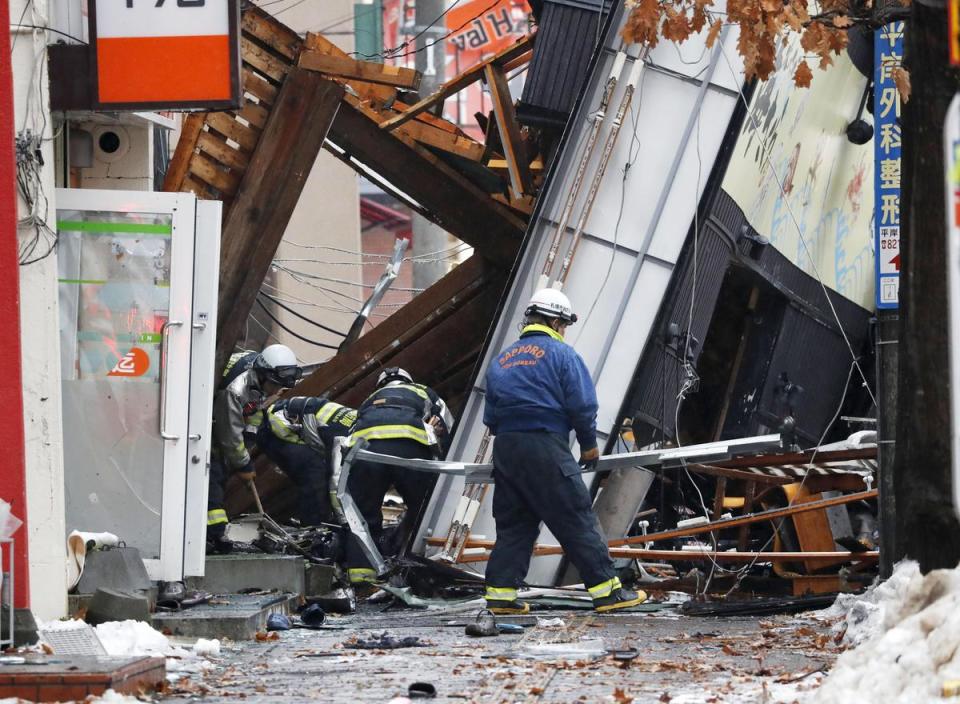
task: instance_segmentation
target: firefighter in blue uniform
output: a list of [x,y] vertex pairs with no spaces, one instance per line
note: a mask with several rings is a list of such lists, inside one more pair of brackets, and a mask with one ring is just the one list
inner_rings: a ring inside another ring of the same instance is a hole
[[232,355],[226,366],[214,397],[213,418],[213,437],[209,483],[207,526],[208,551],[228,553],[233,546],[224,537],[228,517],[224,505],[224,490],[230,475],[235,473],[241,480],[252,480],[256,474],[246,443],[245,437],[262,417],[261,413],[267,398],[277,393],[282,388],[292,388],[303,374],[291,349],[283,345],[275,344],[264,348],[262,352],[243,352]]
[[[564,342],[564,330],[577,319],[566,296],[556,289],[543,289],[535,293],[527,306],[520,338],[492,360],[487,370],[484,422],[495,437],[493,445],[494,481],[493,513],[496,524],[496,541],[486,569],[486,602],[493,613],[527,613],[529,605],[519,600],[517,591],[525,579],[541,522],[546,524],[582,576],[598,613],[641,604],[647,595],[622,588],[581,475],[581,467],[595,468],[600,456],[596,438],[597,398],[587,367],[575,350]],[[575,431],[581,453],[579,465],[569,450],[570,431]]]
[[298,516],[306,526],[335,521],[330,494],[331,456],[336,438],[348,436],[356,420],[356,411],[322,397],[301,397],[284,398],[264,411],[265,422],[261,423],[257,436],[257,445],[298,487]]
[[[434,459],[441,455],[441,447],[452,427],[453,420],[443,400],[429,387],[415,383],[409,373],[398,367],[384,369],[379,376],[376,389],[358,409],[356,425],[344,445],[349,448],[362,438],[368,441],[367,449],[373,452],[407,458]],[[378,542],[383,531],[382,502],[392,484],[401,496],[406,507],[406,513],[400,533],[412,526],[425,504],[436,480],[433,475],[363,460],[352,465],[347,489],[368,526],[373,539]],[[356,539],[351,539],[347,546],[347,565],[351,584],[373,583],[378,575],[371,568]]]

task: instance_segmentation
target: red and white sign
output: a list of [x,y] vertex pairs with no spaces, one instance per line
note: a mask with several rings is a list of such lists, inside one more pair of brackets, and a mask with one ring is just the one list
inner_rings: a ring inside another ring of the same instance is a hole
[[117,109],[210,108],[236,106],[239,100],[239,8],[237,0],[90,0],[90,31],[94,54],[99,107]]
[[107,375],[113,377],[117,376],[124,377],[139,377],[146,374],[150,365],[150,359],[148,353],[141,348],[133,347],[125,356],[119,360],[115,366]]

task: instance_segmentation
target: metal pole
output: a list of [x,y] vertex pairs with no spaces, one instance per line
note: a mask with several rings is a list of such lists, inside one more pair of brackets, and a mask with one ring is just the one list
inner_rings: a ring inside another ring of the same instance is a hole
[[888,578],[892,573],[894,564],[899,558],[901,552],[898,547],[896,528],[896,498],[894,488],[894,474],[899,355],[899,315],[897,310],[878,310],[876,324],[876,372],[879,405],[878,412],[878,468],[880,551],[879,565],[881,578]]

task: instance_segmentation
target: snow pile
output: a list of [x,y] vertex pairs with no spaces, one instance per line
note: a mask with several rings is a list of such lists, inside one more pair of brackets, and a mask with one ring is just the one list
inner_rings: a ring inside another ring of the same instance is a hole
[[845,612],[846,640],[860,644],[840,657],[821,687],[810,700],[811,704],[847,704],[858,701],[892,704],[930,704],[943,701],[939,694],[944,680],[960,679],[960,569],[938,570],[922,577],[915,562],[900,563],[888,582],[873,589],[863,598],[845,598],[834,607],[835,612]]
[[208,640],[208,639],[199,638],[196,642],[193,647],[194,654],[201,656],[216,657],[220,655],[221,651],[221,642],[217,639]]
[[173,646],[165,635],[154,629],[144,622],[131,620],[102,623],[94,628],[97,635],[108,655],[117,656],[154,656],[181,657],[191,655],[188,651]]
[[121,694],[111,689],[107,689],[101,696],[86,700],[90,704],[140,704],[140,700],[132,696]]

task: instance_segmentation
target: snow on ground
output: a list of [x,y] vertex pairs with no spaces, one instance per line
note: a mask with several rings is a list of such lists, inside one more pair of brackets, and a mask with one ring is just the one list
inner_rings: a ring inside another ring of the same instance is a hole
[[891,704],[930,704],[943,701],[940,695],[943,682],[960,678],[960,567],[950,570],[938,570],[922,576],[915,562],[905,561],[898,564],[892,577],[884,583],[869,590],[865,595],[841,597],[832,608],[822,614],[827,617],[842,617],[837,635],[854,647],[840,656],[820,688],[806,701],[812,704],[847,704],[858,701]]

